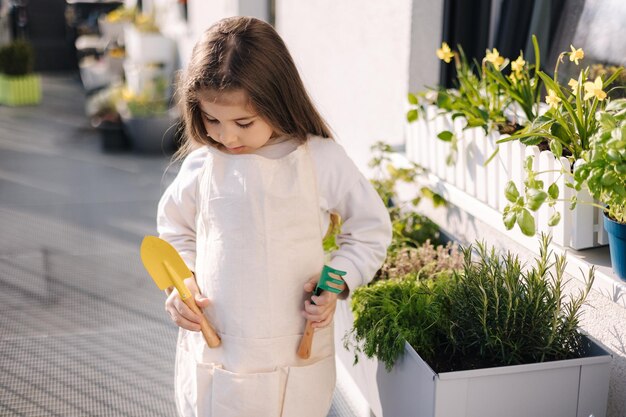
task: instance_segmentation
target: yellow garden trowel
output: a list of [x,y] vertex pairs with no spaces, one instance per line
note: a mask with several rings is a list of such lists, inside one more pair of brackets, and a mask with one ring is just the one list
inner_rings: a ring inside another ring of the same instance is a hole
[[157,285],[159,289],[164,290],[169,287],[174,286],[178,291],[181,298],[189,308],[201,317],[201,331],[209,347],[213,348],[220,345],[221,340],[196,303],[189,290],[184,283],[184,279],[192,277],[193,275],[180,256],[174,247],[164,240],[154,236],[145,236],[142,242],[140,252],[142,261],[144,266]]

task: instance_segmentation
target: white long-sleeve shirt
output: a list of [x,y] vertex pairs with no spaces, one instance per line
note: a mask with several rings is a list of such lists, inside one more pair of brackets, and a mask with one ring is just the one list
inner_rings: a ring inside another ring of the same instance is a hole
[[[328,230],[331,212],[339,214],[342,220],[341,233],[335,238],[339,248],[332,253],[329,266],[347,272],[344,278],[350,291],[369,282],[385,259],[387,248],[391,240],[391,225],[387,209],[370,183],[361,173],[339,144],[333,140],[313,137],[307,141],[312,159],[318,186],[322,230]],[[196,248],[196,217],[198,181],[208,151],[206,147],[202,147],[189,154],[184,161],[176,178],[166,190],[158,204],[157,224],[159,235],[175,247],[191,270],[195,270]],[[255,153],[268,158],[279,158],[293,151],[299,145],[295,140],[287,138],[279,138],[258,149]]]

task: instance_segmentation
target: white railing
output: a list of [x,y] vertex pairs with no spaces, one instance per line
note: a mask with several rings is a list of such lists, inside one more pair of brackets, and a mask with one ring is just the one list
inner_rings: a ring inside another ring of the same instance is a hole
[[[499,144],[499,153],[488,165],[483,164],[495,150],[497,141],[504,136],[496,132],[485,135],[483,128],[462,129],[466,121],[460,117],[453,121],[449,115],[439,115],[435,107],[427,108],[427,116],[407,125],[406,157],[430,170],[450,201],[486,223],[502,228],[502,212],[507,203],[504,193],[504,185],[512,179],[521,193],[526,174],[523,168],[524,161],[528,155],[534,155],[535,171],[560,170],[561,165],[569,171],[571,165],[566,158],[556,159],[550,151],[540,151],[537,146],[526,146],[517,141]],[[557,226],[549,227],[547,222],[554,210],[545,204],[534,214],[537,231],[551,231],[556,244],[578,250],[607,244],[608,240],[602,224],[602,215],[599,209],[588,204],[578,204],[574,210],[569,209],[570,202],[560,200],[554,208],[561,213],[561,221]],[[450,152],[450,144],[439,139],[436,135],[445,130],[453,131],[458,139],[458,153],[454,165],[446,165],[446,158]],[[565,186],[565,178],[561,175],[558,181],[561,199],[569,199],[575,191]],[[528,244],[531,240],[522,234],[516,225],[510,233],[511,237],[523,244]],[[558,172],[541,175],[544,184],[551,184]],[[589,194],[584,190],[578,193],[578,201],[591,201]]]

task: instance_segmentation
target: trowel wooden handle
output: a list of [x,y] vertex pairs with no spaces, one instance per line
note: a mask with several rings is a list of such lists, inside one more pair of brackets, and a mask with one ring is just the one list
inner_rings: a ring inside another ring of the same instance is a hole
[[314,333],[314,329],[312,326],[312,321],[307,320],[303,336],[302,336],[299,347],[297,353],[298,356],[303,359],[307,359],[310,357],[313,338]]
[[188,297],[183,300],[188,307],[192,309],[196,314],[200,315],[201,319],[201,331],[209,347],[213,348],[218,346],[221,344],[221,340],[215,331],[198,306],[197,306],[193,297]]

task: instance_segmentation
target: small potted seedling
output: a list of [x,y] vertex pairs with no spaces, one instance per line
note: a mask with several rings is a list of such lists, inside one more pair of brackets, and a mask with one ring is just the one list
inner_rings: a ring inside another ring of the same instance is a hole
[[39,75],[33,73],[34,59],[34,51],[31,44],[28,41],[19,39],[12,42],[0,48],[0,104],[12,106],[30,105],[40,103],[41,99],[41,81]]

